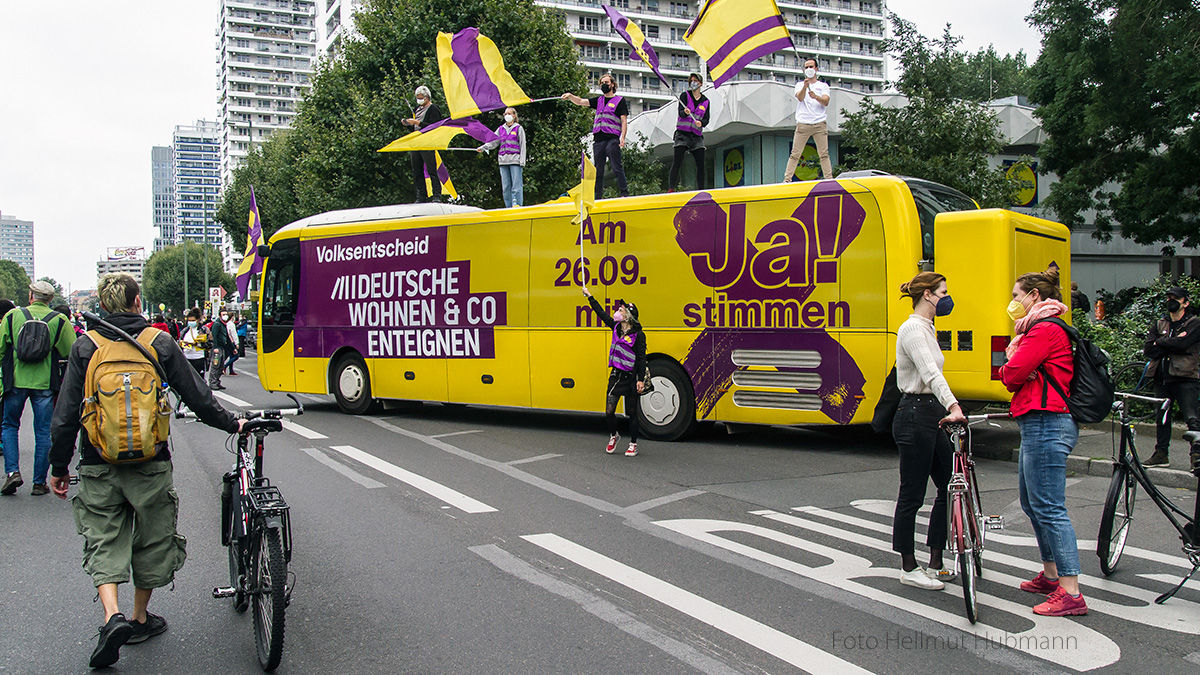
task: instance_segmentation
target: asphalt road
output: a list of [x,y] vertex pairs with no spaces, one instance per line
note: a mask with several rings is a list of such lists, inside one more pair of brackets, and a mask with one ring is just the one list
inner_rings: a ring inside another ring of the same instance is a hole
[[[1146,499],[1119,572],[1102,580],[1093,544],[1108,479],[1084,474],[1069,479],[1069,506],[1079,535],[1088,617],[1038,618],[1029,608],[1041,600],[1015,587],[1040,569],[1028,522],[1017,504],[1015,464],[982,459],[979,468],[985,510],[1005,516],[1006,531],[992,534],[985,557],[979,624],[966,622],[959,584],[937,593],[900,586],[890,542],[891,512],[898,482],[894,451],[855,429],[766,429],[730,436],[718,424],[687,443],[642,442],[636,458],[605,455],[601,416],[428,405],[358,417],[343,416],[327,397],[309,397],[304,417],[268,440],[266,471],[293,509],[295,583],[281,673],[665,673],[1195,672],[1200,666],[1200,580],[1161,607],[1150,602],[1186,572],[1177,537]],[[227,584],[226,551],[219,545],[219,477],[232,464],[223,433],[195,424],[173,426],[175,481],[181,500],[180,530],[188,539],[189,557],[173,588],[157,590],[150,608],[168,619],[169,631],[143,644],[125,647],[113,671],[137,673],[257,673],[251,617],[210,596],[212,587]],[[30,495],[26,484],[14,497],[0,497],[0,580],[0,673],[84,673],[102,611],[80,566],[82,541],[75,531],[68,501]],[[282,407],[288,399],[261,390],[249,359],[238,364],[243,375],[225,378],[224,402],[231,408]],[[1012,444],[1012,430],[983,427],[975,433],[980,446]],[[27,412],[22,431],[22,470],[32,475],[32,421]],[[1195,492],[1171,489],[1171,496],[1190,510]]]

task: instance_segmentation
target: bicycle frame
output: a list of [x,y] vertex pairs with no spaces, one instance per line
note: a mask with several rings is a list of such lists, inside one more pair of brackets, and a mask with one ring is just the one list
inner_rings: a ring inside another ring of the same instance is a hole
[[[237,443],[238,460],[235,469],[238,486],[238,500],[233,506],[237,528],[231,534],[231,539],[241,539],[250,535],[252,523],[261,518],[264,527],[281,530],[285,559],[290,563],[292,551],[292,543],[289,508],[278,489],[263,474],[264,440],[268,432],[257,431],[239,437]],[[249,436],[254,436],[253,454],[250,449]]]

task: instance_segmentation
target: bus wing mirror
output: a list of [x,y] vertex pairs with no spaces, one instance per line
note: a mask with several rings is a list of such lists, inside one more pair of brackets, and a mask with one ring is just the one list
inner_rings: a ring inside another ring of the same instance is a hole
[[270,246],[265,244],[257,246],[257,253],[258,257],[263,258],[269,258],[270,254]]

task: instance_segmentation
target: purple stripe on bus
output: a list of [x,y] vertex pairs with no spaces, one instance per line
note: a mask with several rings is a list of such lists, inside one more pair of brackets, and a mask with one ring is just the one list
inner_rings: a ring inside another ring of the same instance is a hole
[[503,108],[505,104],[497,87],[490,78],[482,62],[478,46],[478,28],[467,28],[455,35],[451,41],[451,59],[458,66],[466,81],[469,94],[481,112]]
[[773,28],[785,26],[778,15],[773,15],[757,21],[739,30],[722,45],[710,58],[706,59],[710,69],[717,67],[732,53],[749,39]]
[[793,45],[789,37],[785,37],[773,41],[751,50],[739,59],[726,70],[722,74],[719,78],[714,79],[714,86],[719,86],[737,74],[745,66],[756,59],[780,50],[791,48]]

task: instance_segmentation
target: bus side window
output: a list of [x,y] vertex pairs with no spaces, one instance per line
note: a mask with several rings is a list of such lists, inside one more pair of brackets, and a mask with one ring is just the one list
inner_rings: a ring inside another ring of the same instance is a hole
[[299,279],[299,244],[297,240],[285,240],[274,245],[267,263],[267,268],[263,284],[262,299],[262,314],[264,351],[269,352],[274,351],[283,345],[291,334],[295,320],[295,313]]

